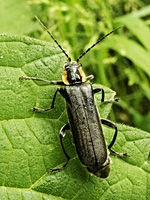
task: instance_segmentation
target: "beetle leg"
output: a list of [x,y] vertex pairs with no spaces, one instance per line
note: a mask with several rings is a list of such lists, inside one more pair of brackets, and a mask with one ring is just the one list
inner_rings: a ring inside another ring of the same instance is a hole
[[65,149],[63,143],[62,138],[64,137],[67,130],[71,130],[70,129],[69,123],[65,125],[61,128],[61,129],[59,134],[60,138],[61,145],[64,153],[67,159],[67,160],[63,166],[58,168],[55,168],[50,170],[51,172],[58,171],[62,170],[68,163],[70,159],[70,158]]
[[116,155],[124,157],[122,156],[130,156],[126,153],[120,153],[116,152],[112,149],[111,148],[114,144],[117,137],[117,131],[118,133],[117,128],[117,127],[115,123],[111,122],[110,120],[102,119],[101,120],[102,124],[103,124],[115,129],[115,133],[111,142],[108,146],[108,148],[111,152],[116,154]]
[[64,98],[64,90],[61,88],[57,88],[57,89],[54,95],[51,106],[50,108],[44,109],[35,108],[35,107],[31,109],[34,111],[42,112],[47,111],[48,111],[54,108],[54,105],[57,93],[58,91]]
[[94,76],[92,75],[88,75],[90,76],[86,77],[86,81],[88,81],[94,78]]
[[18,79],[23,80],[32,80],[41,81],[52,84],[57,85],[66,85],[61,81],[50,81],[38,78],[32,77],[23,77],[23,76]]
[[115,128],[115,133],[111,142],[109,146],[108,147],[109,150],[114,144],[117,136],[117,128],[116,124],[110,121],[105,119],[101,119],[102,124],[106,125],[112,128]]
[[101,90],[102,94],[102,97],[101,102],[107,102],[105,103],[114,102],[118,102],[119,99],[115,99],[105,100],[104,101],[105,95],[104,89],[100,88],[95,88],[97,89],[93,89],[94,94],[100,92]]

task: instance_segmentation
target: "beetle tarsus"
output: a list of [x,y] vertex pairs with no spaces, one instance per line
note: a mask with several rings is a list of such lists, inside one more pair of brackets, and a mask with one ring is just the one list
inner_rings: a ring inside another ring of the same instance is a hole
[[64,168],[65,168],[68,163],[70,159],[70,157],[65,163],[64,165],[58,168],[50,169],[50,172],[53,172],[51,173],[60,171]]
[[109,103],[118,102],[119,100],[117,97],[116,99],[112,99],[101,101],[104,103]]
[[124,157],[129,157],[130,155],[126,153],[120,153],[116,152],[112,149],[110,148],[109,150],[113,153],[117,155],[117,156]]
[[88,81],[94,78],[94,76],[92,75],[88,75],[90,76],[86,77],[86,81]]
[[43,109],[38,108],[34,107],[30,109],[33,111],[42,112],[43,112],[51,110],[51,108]]

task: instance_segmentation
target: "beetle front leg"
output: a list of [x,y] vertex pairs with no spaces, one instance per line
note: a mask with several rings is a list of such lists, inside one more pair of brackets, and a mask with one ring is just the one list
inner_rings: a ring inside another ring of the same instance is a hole
[[48,111],[54,108],[54,105],[57,93],[58,91],[64,98],[64,90],[61,88],[57,88],[57,89],[54,95],[52,102],[51,107],[46,109],[40,109],[35,107],[31,109],[34,111],[36,111],[41,112]]
[[62,170],[68,163],[70,159],[70,158],[66,151],[64,147],[63,142],[62,140],[65,135],[67,130],[71,130],[70,129],[69,123],[65,125],[61,128],[61,129],[59,134],[60,138],[61,145],[64,153],[67,159],[67,160],[62,167],[56,168],[50,170],[51,172],[58,171]]
[[102,124],[103,124],[115,129],[115,133],[111,142],[108,146],[108,148],[111,152],[116,154],[117,155],[122,157],[125,156],[130,156],[126,153],[120,153],[116,152],[112,149],[111,148],[114,144],[116,140],[117,136],[117,132],[118,132],[116,124],[110,121],[111,120],[101,119]]
[[93,92],[94,94],[97,93],[101,91],[102,93],[102,97],[101,102],[106,102],[107,103],[114,102],[118,102],[119,99],[115,99],[105,100],[104,101],[105,95],[104,89],[100,88],[95,88],[97,89],[93,89]]
[[86,77],[86,81],[88,81],[94,78],[94,76],[92,75],[88,75],[90,76]]
[[50,81],[39,78],[31,77],[23,77],[23,76],[18,79],[23,80],[32,80],[41,81],[55,85],[66,85],[61,81]]

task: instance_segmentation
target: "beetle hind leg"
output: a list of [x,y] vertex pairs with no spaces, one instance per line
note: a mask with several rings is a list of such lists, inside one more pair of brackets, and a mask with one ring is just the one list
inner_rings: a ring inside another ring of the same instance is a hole
[[108,146],[108,148],[110,151],[118,156],[124,157],[125,155],[125,157],[130,155],[126,154],[128,153],[120,153],[116,152],[112,149],[111,148],[114,144],[116,140],[117,136],[117,132],[118,132],[116,124],[110,121],[111,120],[101,119],[102,124],[103,124],[115,129],[115,133],[111,142]]
[[110,151],[118,156],[123,157],[125,157],[130,156],[126,153],[119,153],[114,151],[113,149],[109,148]]
[[66,131],[69,130],[70,130],[70,128],[69,123],[65,125],[61,128],[61,129],[59,134],[60,138],[61,145],[64,153],[67,159],[67,160],[64,164],[64,165],[58,168],[50,169],[50,172],[60,171],[61,170],[65,167],[66,167],[66,166],[68,163],[70,159],[70,157],[67,153],[64,147],[63,142],[62,140],[65,135]]

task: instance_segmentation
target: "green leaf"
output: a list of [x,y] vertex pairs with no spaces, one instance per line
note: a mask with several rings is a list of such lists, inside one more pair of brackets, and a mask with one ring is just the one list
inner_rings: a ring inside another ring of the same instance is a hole
[[[106,179],[101,179],[95,176],[91,176],[84,166],[80,162],[76,154],[75,148],[72,143],[72,137],[68,132],[64,139],[64,143],[66,150],[71,157],[71,159],[65,169],[56,173],[47,172],[52,168],[62,165],[66,160],[60,145],[59,136],[59,131],[64,124],[68,121],[66,112],[64,99],[58,94],[54,109],[48,112],[42,113],[32,112],[30,108],[37,107],[42,108],[46,108],[50,107],[54,93],[58,87],[41,82],[35,81],[19,80],[19,77],[24,76],[36,77],[51,80],[61,80],[61,74],[63,70],[63,65],[66,59],[57,46],[51,44],[25,37],[4,35],[0,35],[0,114],[0,187],[0,200],[4,199],[19,200],[42,199],[46,200],[69,199],[92,200],[100,199],[105,200],[109,199],[113,200],[128,199],[132,200],[137,199],[148,199],[150,192],[150,163],[149,159],[150,143],[150,134],[134,128],[118,124],[118,137],[113,149],[119,152],[127,152],[131,157],[121,158],[111,155],[112,162],[110,176]],[[96,94],[96,102],[102,118],[106,118],[110,112],[111,104],[100,102],[101,94]],[[109,145],[115,130],[109,128],[104,127],[105,137]],[[106,99],[114,98],[115,92],[103,86],[97,85],[93,85],[93,87],[103,87],[106,92]]]

